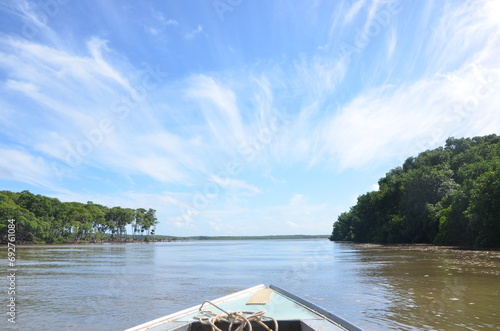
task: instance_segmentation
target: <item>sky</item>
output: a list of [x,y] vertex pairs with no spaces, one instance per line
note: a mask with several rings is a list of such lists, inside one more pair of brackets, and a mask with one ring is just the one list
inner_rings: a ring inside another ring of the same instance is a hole
[[25,190],[67,201],[92,202],[110,206],[156,208],[159,224],[155,233],[175,236],[218,235],[329,234],[339,214],[350,209],[359,195],[378,189],[378,180],[409,157],[444,144],[448,137],[473,137],[500,132],[500,1],[421,1],[375,0],[341,1],[190,0],[180,1],[86,0],[5,0],[0,3],[0,189],[18,192]]

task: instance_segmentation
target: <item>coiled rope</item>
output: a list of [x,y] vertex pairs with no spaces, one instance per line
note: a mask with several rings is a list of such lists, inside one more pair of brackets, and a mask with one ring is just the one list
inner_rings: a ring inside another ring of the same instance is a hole
[[[262,321],[264,319],[273,320],[275,328],[274,331],[279,331],[278,330],[278,322],[272,317],[265,316],[266,311],[252,312],[246,312],[242,311],[238,312],[228,312],[209,301],[205,301],[200,308],[199,313],[194,317],[199,320],[201,324],[207,325],[211,325],[212,331],[224,331],[215,325],[219,322],[224,322],[229,324],[229,328],[228,331],[233,331],[233,326],[234,327],[238,326],[234,331],[243,331],[247,326],[249,331],[252,331],[252,322],[255,322],[262,326],[266,331],[273,331],[273,330]],[[211,311],[202,310],[203,307],[207,302],[224,313],[222,314],[218,314]]]

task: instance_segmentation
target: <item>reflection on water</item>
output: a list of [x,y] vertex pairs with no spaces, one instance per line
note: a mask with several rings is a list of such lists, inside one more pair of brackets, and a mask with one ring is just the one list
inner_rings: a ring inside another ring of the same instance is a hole
[[[229,293],[262,283],[278,285],[300,295],[369,330],[400,329],[404,330],[439,329],[500,329],[498,306],[500,295],[500,251],[471,251],[423,246],[387,246],[334,243],[324,240],[294,240],[256,241],[178,242],[174,243],[33,246],[18,248],[16,257],[18,265],[16,298],[18,315],[15,329],[64,330],[120,330]],[[7,270],[7,251],[2,249],[0,259]]]

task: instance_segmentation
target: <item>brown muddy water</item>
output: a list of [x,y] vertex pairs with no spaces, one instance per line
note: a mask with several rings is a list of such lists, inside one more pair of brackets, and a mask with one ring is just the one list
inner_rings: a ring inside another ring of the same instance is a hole
[[7,250],[4,246],[0,253],[0,267],[3,273],[4,283],[0,296],[0,307],[4,307],[0,324],[1,330],[121,330],[176,311],[258,284],[274,284],[293,292],[335,313],[367,330],[500,330],[500,251],[474,251],[417,245],[402,246],[361,245],[346,243],[333,243],[326,240],[252,240],[248,241],[208,241],[113,245],[109,244],[29,246],[16,248],[15,309],[15,324],[8,321],[9,288]]

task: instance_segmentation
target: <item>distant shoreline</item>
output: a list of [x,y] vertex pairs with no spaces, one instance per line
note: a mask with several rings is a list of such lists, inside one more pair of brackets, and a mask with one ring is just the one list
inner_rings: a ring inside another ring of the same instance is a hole
[[265,240],[270,240],[277,239],[275,240],[292,239],[328,239],[331,235],[267,235],[263,236],[200,236],[178,237],[173,237],[167,236],[167,238],[173,241],[180,240],[185,240],[183,241],[191,240],[195,241],[208,240]]
[[[248,240],[290,240],[313,239],[329,239],[330,235],[276,235],[254,236],[197,236],[179,237],[173,236],[155,235],[156,239],[145,240],[139,236],[135,236],[135,239],[130,238],[129,240],[115,240],[91,241],[71,241],[58,243],[20,242],[16,243],[17,246],[27,246],[38,245],[42,246],[49,245],[71,245],[104,244],[122,244],[139,243],[162,242],[191,241],[215,241]],[[5,243],[0,243],[0,246],[8,245]]]

